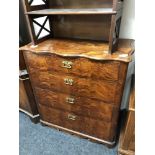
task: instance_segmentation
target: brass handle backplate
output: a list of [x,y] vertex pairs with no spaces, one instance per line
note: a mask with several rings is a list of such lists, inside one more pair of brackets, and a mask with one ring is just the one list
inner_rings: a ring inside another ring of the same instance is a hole
[[71,79],[65,78],[64,81],[65,84],[68,85],[73,85],[73,79]]
[[69,69],[71,69],[73,64],[71,61],[62,61],[62,67]]
[[74,100],[76,99],[69,97],[67,97],[66,100],[67,103],[74,104]]
[[68,119],[73,120],[77,119],[76,118],[76,116],[71,114],[68,114]]

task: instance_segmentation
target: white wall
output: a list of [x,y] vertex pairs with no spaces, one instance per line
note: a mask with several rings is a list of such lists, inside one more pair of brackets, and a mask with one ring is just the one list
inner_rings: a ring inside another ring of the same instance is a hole
[[[135,0],[124,0],[123,14],[122,19],[120,32],[120,36],[119,36],[120,38],[135,39]],[[130,90],[130,85],[131,79],[127,79],[126,82],[125,86],[126,90],[123,95],[121,109],[123,109],[127,107],[128,103],[129,96]],[[130,64],[129,67],[131,67]],[[134,70],[131,71],[134,72]]]
[[123,13],[121,25],[120,36],[120,38],[124,38],[135,39],[135,0],[124,0],[124,4]]

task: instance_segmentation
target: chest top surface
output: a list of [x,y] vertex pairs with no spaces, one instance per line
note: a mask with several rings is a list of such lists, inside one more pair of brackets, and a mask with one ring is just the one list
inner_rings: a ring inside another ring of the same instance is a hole
[[106,43],[95,41],[86,41],[76,40],[56,39],[49,39],[35,46],[31,43],[27,45],[20,48],[21,51],[29,51],[33,52],[37,54],[54,54],[65,57],[83,57],[96,60],[116,60],[126,62],[130,62],[132,58],[132,54],[134,53],[134,42],[133,40],[125,39],[119,39],[116,49],[116,50],[113,54],[109,54],[108,51],[108,44]]

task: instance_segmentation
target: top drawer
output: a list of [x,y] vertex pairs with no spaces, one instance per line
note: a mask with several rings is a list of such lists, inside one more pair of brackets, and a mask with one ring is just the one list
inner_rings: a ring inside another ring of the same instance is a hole
[[81,77],[87,77],[95,79],[108,80],[113,81],[117,81],[119,77],[119,68],[120,62],[112,61],[98,61],[92,60],[85,58],[77,58],[61,57],[54,54],[50,55],[40,55],[30,52],[25,52],[25,56],[27,59],[29,66],[30,70],[32,69],[45,71],[47,70],[57,72],[61,72],[61,73],[73,75]]

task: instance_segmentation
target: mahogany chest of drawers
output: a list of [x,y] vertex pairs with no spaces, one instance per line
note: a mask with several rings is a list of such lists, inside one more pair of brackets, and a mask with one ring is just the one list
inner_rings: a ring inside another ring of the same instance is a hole
[[112,55],[103,52],[106,47],[103,43],[94,42],[90,43],[80,41],[80,43],[76,41],[70,40],[67,41],[54,39],[45,41],[39,44],[35,47],[30,44],[20,49],[24,54],[25,59],[37,103],[41,121],[44,124],[84,137],[103,143],[110,145],[114,145],[116,136],[119,112],[123,91],[129,63],[131,60],[132,54],[134,50],[131,46],[131,40],[121,41],[118,47],[118,52]]

